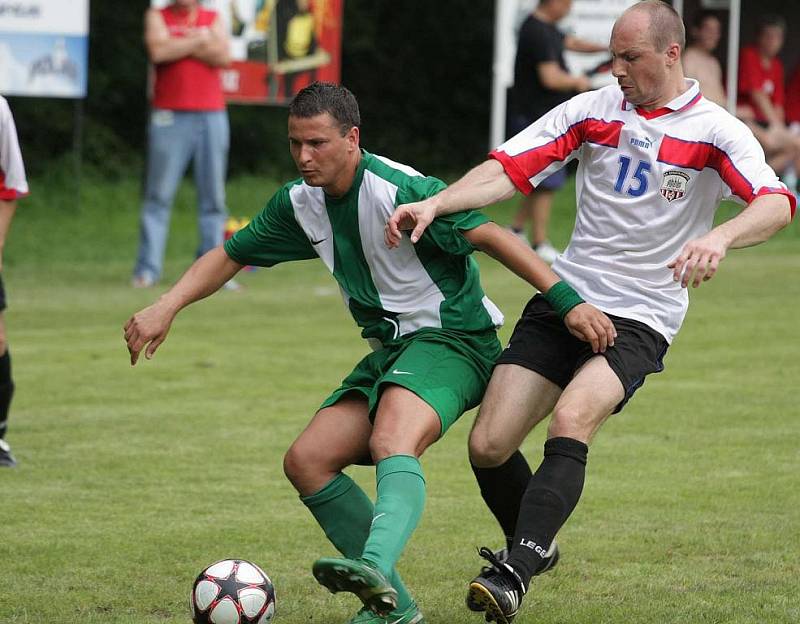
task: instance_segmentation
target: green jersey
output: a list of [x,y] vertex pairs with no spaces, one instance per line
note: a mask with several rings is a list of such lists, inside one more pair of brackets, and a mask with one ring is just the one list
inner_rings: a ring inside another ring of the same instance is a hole
[[470,255],[475,249],[462,234],[488,221],[481,213],[470,211],[438,218],[430,225],[415,245],[405,236],[397,249],[388,249],[384,241],[385,224],[397,205],[419,201],[436,194],[446,186],[441,180],[423,175],[411,168],[364,151],[352,186],[343,197],[326,196],[322,188],[309,186],[300,179],[287,184],[272,197],[266,206],[250,223],[225,243],[225,251],[231,259],[243,265],[271,266],[285,261],[321,258],[339,284],[345,303],[362,332],[374,348],[424,328],[439,328],[475,332],[501,326],[503,318],[499,310],[485,295],[480,284],[477,265]]

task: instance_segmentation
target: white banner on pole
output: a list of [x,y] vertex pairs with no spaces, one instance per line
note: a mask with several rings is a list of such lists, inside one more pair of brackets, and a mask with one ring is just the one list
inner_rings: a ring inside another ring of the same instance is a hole
[[8,1],[0,0],[0,93],[8,95],[77,98],[86,97],[88,65],[89,0],[20,0]]
[[[501,143],[504,137],[506,89],[512,86],[518,31],[522,22],[538,4],[538,0],[496,0],[495,19],[494,73],[492,107],[492,125],[490,133],[490,149]],[[638,0],[573,0],[570,14],[558,25],[561,30],[581,38],[605,45],[609,43],[612,26],[617,17]],[[565,51],[565,60],[572,73],[583,73],[595,67],[608,57],[609,53],[581,54]],[[597,87],[614,82],[610,73],[592,75],[592,84]]]

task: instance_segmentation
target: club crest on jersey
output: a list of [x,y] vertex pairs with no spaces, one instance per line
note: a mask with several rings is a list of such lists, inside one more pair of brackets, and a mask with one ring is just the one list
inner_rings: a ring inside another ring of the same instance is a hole
[[661,187],[660,188],[660,194],[669,202],[681,199],[685,196],[690,176],[682,171],[675,170],[671,170],[664,173]]

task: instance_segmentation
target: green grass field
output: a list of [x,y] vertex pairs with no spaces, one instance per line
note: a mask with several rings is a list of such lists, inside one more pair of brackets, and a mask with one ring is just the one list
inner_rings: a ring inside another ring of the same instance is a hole
[[[243,274],[244,293],[221,292],[183,312],[155,359],[131,369],[122,337],[123,322],[161,290],[135,291],[127,287],[136,246],[139,182],[84,182],[79,206],[64,180],[33,180],[34,195],[22,203],[12,230],[3,273],[11,304],[6,316],[17,386],[8,437],[21,466],[0,472],[0,624],[187,623],[189,587],[201,568],[219,558],[251,558],[271,574],[278,593],[278,623],[342,623],[357,609],[353,596],[330,596],[310,576],[312,561],[334,552],[281,473],[282,454],[321,401],[367,350],[321,262],[306,262]],[[560,535],[563,561],[554,572],[534,582],[518,623],[795,623],[800,621],[800,439],[798,310],[800,306],[800,226],[796,222],[767,245],[730,253],[716,278],[693,293],[689,316],[666,361],[667,371],[650,379],[625,411],[607,422],[592,447],[583,499]],[[473,414],[467,414],[423,459],[429,488],[425,516],[399,565],[431,624],[482,622],[463,607],[465,586],[479,568],[476,545],[500,545],[500,534],[480,498],[466,459],[466,439]],[[508,316],[502,337],[507,339],[530,289],[491,260],[481,257],[484,288]],[[173,281],[193,258],[195,220],[192,191],[182,188],[173,221],[166,280]],[[231,181],[228,200],[233,215],[253,215],[276,185],[251,177]],[[562,246],[569,237],[573,200],[566,190],[555,210],[553,239]],[[540,461],[543,428],[523,448],[534,466]],[[360,467],[351,473],[372,493],[372,470]],[[499,220],[508,220],[514,201],[490,211]]]

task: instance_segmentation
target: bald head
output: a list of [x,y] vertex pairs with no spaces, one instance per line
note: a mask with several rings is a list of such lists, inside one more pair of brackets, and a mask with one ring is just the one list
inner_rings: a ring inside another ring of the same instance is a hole
[[664,52],[670,45],[675,43],[679,45],[682,51],[685,47],[686,36],[683,21],[673,7],[661,0],[642,0],[625,11],[617,21],[614,28],[632,19],[638,22],[644,17],[648,25],[646,30],[647,38],[657,51]]

